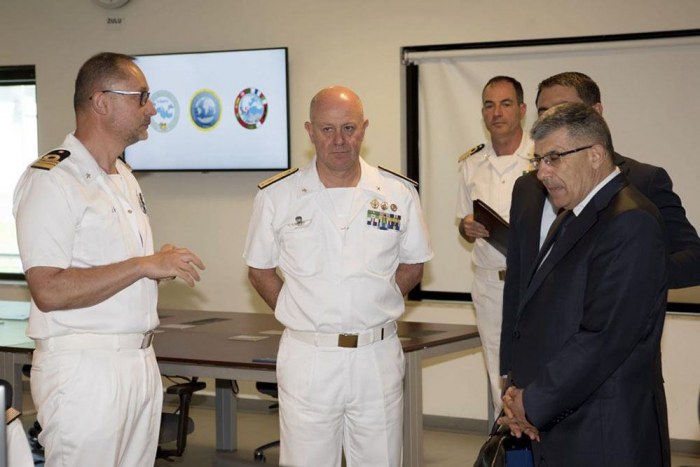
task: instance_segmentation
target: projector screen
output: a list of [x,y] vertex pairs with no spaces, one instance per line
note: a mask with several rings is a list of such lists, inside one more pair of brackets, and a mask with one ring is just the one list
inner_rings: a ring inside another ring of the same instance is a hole
[[[468,300],[472,282],[471,247],[457,234],[458,221],[455,214],[460,155],[476,145],[489,141],[481,116],[481,91],[487,80],[496,75],[510,75],[522,83],[528,110],[522,126],[528,131],[536,119],[535,97],[538,83],[549,76],[566,71],[579,71],[591,76],[600,86],[605,117],[611,129],[615,149],[621,154],[666,169],[674,183],[674,190],[681,198],[689,220],[696,228],[700,227],[700,204],[698,200],[698,182],[700,178],[700,134],[693,110],[700,108],[700,93],[696,78],[700,72],[700,31],[680,37],[661,37],[665,33],[650,33],[634,40],[609,40],[617,37],[570,38],[520,42],[407,47],[403,53],[417,77],[416,98],[407,87],[407,114],[417,100],[418,137],[413,152],[408,142],[409,170],[412,166],[411,154],[417,155],[417,173],[409,172],[409,176],[418,177],[423,206],[436,257],[427,264],[420,290],[414,298]],[[669,310],[698,312],[700,308],[700,286],[670,291]]]
[[146,76],[157,113],[151,120],[148,139],[126,148],[125,158],[135,171],[210,171],[233,170],[281,170],[289,168],[289,149],[287,48],[272,49],[195,53],[148,55],[137,56],[137,63]]

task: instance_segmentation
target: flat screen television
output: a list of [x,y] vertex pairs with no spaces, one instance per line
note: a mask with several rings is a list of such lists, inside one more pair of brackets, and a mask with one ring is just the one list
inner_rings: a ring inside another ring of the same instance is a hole
[[248,170],[286,170],[290,165],[287,48],[268,49],[148,55],[139,55],[136,62],[145,74],[151,91],[151,99],[158,113],[151,118],[148,139],[128,147],[125,152],[125,159],[135,171],[225,171]]

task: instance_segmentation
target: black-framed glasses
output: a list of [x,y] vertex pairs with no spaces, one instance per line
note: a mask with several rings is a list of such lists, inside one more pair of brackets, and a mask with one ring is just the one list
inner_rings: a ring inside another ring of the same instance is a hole
[[142,107],[146,105],[150,97],[150,91],[133,91],[111,90],[103,90],[100,92],[107,93],[111,93],[119,95],[139,95],[139,102]]
[[553,151],[543,155],[534,154],[534,157],[529,160],[532,165],[537,169],[538,169],[541,162],[544,161],[545,165],[550,165],[555,164],[562,157],[582,151],[593,147],[594,144],[585,146],[562,152],[557,152]]

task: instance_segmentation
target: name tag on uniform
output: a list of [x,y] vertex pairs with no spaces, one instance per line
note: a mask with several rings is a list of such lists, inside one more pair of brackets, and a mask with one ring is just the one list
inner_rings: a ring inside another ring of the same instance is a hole
[[393,230],[400,231],[401,225],[401,215],[390,213],[386,213],[373,210],[367,210],[367,225],[382,230]]

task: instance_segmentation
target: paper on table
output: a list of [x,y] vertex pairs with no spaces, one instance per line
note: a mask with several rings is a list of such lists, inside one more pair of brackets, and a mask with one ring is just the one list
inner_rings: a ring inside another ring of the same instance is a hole
[[196,325],[186,324],[164,324],[159,326],[159,328],[172,329],[177,329],[181,330],[191,328],[195,326]]
[[266,339],[270,338],[268,337],[270,336],[250,335],[238,335],[236,336],[232,336],[228,338],[229,340],[250,341],[258,341]]

